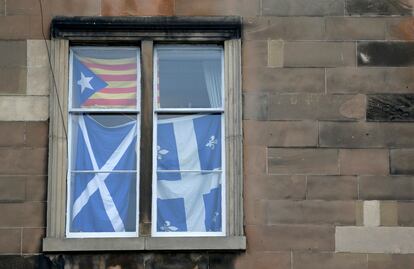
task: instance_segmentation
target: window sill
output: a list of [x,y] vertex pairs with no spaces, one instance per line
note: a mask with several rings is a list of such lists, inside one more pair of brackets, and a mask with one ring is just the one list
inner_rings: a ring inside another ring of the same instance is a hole
[[87,238],[81,239],[67,238],[63,239],[55,238],[44,238],[43,243],[43,252],[50,252],[93,251],[122,251],[145,250],[246,250],[246,236],[232,236],[230,237],[153,237],[129,238]]

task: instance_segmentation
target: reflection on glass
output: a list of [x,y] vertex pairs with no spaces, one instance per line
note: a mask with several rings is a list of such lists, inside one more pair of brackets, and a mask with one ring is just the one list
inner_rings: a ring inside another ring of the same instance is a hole
[[158,46],[156,49],[157,63],[156,61],[157,71],[158,85],[156,85],[158,107],[163,108],[222,108],[222,79],[222,58],[223,52],[222,47],[216,45],[200,46],[195,45],[191,46]]
[[71,201],[69,214],[70,220],[70,232],[87,232],[91,233],[102,232],[132,232],[136,231],[136,223],[137,219],[136,212],[137,197],[136,188],[136,173],[132,173],[128,172],[124,173],[119,172],[117,173],[71,173],[70,192]]
[[72,55],[72,63],[71,67],[72,75],[72,108],[90,108],[88,109],[110,108],[135,109],[137,105],[137,91],[139,80],[137,76],[139,74],[137,57],[138,53],[138,49],[134,48],[106,47],[74,47],[71,49]]
[[188,172],[182,173],[158,172],[157,185],[157,232],[222,232],[222,185],[221,172]]

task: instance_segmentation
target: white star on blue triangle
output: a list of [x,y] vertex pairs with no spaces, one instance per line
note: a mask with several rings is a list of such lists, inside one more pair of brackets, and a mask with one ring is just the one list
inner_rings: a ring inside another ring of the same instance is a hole
[[87,67],[75,56],[73,60],[73,73],[76,90],[80,93],[80,104],[82,104],[95,93],[108,86],[108,84],[98,76],[94,73]]

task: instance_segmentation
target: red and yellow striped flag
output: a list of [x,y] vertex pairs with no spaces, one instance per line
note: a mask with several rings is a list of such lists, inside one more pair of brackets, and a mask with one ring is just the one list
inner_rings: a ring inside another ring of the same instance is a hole
[[88,108],[95,107],[136,107],[137,81],[137,76],[138,72],[137,67],[137,58],[135,57],[115,59],[103,59],[81,56],[77,56],[80,62],[93,72],[94,74],[105,82],[108,85],[93,94],[80,106]]

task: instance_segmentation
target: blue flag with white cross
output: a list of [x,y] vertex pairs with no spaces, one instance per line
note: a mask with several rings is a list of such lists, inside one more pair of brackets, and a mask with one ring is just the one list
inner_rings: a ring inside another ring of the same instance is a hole
[[171,119],[159,120],[157,127],[157,232],[222,232],[222,181],[222,162],[221,115],[202,115],[177,117]]

